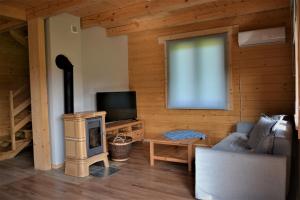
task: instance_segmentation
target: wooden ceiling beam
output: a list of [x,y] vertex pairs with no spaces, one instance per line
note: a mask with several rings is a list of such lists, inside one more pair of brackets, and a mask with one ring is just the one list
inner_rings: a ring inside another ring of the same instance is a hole
[[28,21],[28,34],[29,56],[30,87],[31,99],[32,130],[33,141],[34,159],[34,165],[35,169],[42,170],[51,170],[51,155],[50,142],[48,112],[48,100],[46,66],[45,38],[44,21],[42,18],[35,18]]
[[[39,18],[39,17],[43,18],[59,14],[66,12],[68,13],[73,11],[84,6],[89,4],[90,2],[86,0],[53,0],[52,2],[46,3],[41,4],[38,6],[28,9],[27,10],[27,17],[28,19]],[[103,0],[99,0],[97,1],[101,1]]]
[[279,9],[286,8],[290,6],[289,0],[244,0],[242,1],[238,1],[226,2],[222,4],[212,4],[209,6],[197,6],[190,8],[171,13],[167,16],[150,18],[140,19],[136,19],[125,25],[109,28],[107,29],[107,33],[109,36],[124,35],[135,32],[161,28],[166,27],[170,27],[201,22],[220,19],[225,18],[245,15],[253,13],[261,12]]
[[6,23],[0,24],[0,33],[6,32],[12,29],[16,29],[21,27],[26,26],[26,22],[19,20],[11,20]]
[[145,1],[138,3],[125,6],[120,8],[99,13],[88,16],[81,18],[81,24],[82,28],[88,28],[94,26],[111,27],[116,26],[127,23],[131,20],[137,18],[143,17],[149,15],[157,15],[155,14],[170,12],[176,10],[185,8],[210,2],[214,2],[218,0],[171,0],[173,1],[167,0],[154,0],[150,1]]
[[3,3],[0,3],[0,15],[3,16],[15,19],[26,21],[26,13],[25,9],[18,8],[7,5]]
[[10,29],[12,30],[9,30],[9,32],[12,38],[20,44],[26,48],[28,47],[28,40],[26,36],[19,30],[14,29]]

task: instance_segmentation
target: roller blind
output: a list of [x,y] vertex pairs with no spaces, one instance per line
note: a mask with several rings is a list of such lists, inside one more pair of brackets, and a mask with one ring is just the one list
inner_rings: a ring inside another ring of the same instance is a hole
[[227,34],[226,33],[196,37],[185,39],[167,41],[167,47],[168,69],[167,75],[168,79],[167,90],[168,95],[167,106],[171,109],[227,109],[228,105],[227,68]]

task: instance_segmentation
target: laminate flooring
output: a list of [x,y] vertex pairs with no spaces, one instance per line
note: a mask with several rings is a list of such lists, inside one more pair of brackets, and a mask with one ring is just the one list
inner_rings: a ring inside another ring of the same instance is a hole
[[161,162],[157,162],[154,167],[150,167],[149,162],[149,145],[141,143],[134,143],[130,158],[127,162],[121,163],[111,162],[111,164],[117,166],[120,170],[111,176],[103,177],[94,177],[90,176],[85,178],[70,177],[65,175],[62,169],[46,171],[42,171],[34,170],[33,165],[32,151],[28,149],[23,152],[16,158],[0,162],[0,200],[24,200],[29,199],[42,200],[65,199],[67,200],[88,199],[94,200],[99,199],[107,200],[114,199],[118,200],[149,199],[179,200],[190,199],[194,199],[194,175],[187,172],[187,165],[176,164]]

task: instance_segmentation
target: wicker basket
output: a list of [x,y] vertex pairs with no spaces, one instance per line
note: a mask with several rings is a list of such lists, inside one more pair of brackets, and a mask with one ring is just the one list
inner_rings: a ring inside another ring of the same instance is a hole
[[117,137],[110,138],[109,141],[109,152],[112,160],[115,161],[127,161],[129,158],[129,154],[131,149],[132,139],[131,137],[125,136],[115,136]]

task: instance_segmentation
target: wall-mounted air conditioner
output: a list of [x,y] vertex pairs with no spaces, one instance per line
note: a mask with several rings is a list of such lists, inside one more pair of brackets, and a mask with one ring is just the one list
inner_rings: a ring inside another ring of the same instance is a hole
[[254,30],[250,31],[240,32],[238,34],[238,42],[240,47],[243,47],[256,45],[263,44],[280,43],[284,43],[286,39],[285,27],[275,27],[277,28],[273,28]]

